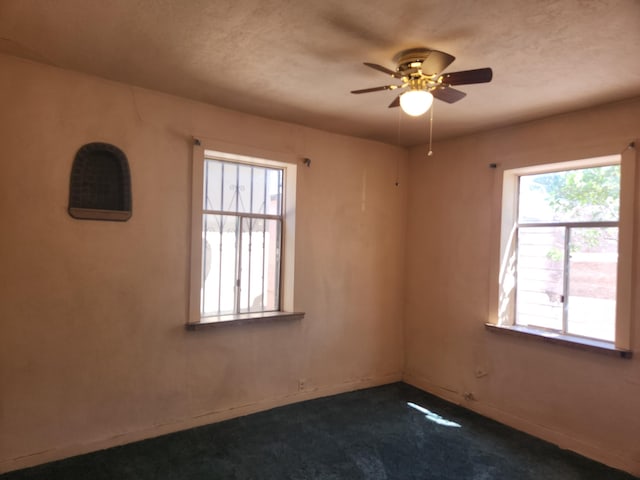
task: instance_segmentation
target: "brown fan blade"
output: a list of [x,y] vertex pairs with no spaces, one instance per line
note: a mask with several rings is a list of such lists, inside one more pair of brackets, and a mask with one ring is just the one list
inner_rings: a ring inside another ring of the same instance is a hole
[[442,83],[449,85],[461,85],[482,83],[486,83],[492,80],[492,68],[480,68],[482,69],[477,69],[448,73],[441,76]]
[[428,75],[433,75],[437,74],[441,72],[451,64],[455,59],[455,57],[447,53],[435,50],[429,52],[427,57],[423,60],[421,68],[423,74]]
[[399,95],[389,104],[388,108],[392,108],[400,106],[400,95]]
[[454,103],[462,99],[466,96],[466,93],[449,87],[435,89],[431,92],[436,99],[443,101],[447,103]]
[[397,85],[388,85],[386,86],[374,87],[370,88],[351,91],[352,94],[358,94],[387,90],[392,90],[401,87]]
[[365,62],[364,61],[364,65],[379,71],[386,74],[390,75],[395,78],[402,78],[402,75],[383,66],[376,64]]

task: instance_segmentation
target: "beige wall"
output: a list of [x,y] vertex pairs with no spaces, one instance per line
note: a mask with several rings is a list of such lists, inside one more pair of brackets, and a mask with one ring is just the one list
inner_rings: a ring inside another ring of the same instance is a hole
[[[300,400],[397,380],[406,381],[516,427],[615,466],[640,474],[640,359],[627,360],[488,333],[483,326],[489,315],[489,277],[497,242],[499,217],[494,162],[503,168],[616,153],[640,134],[640,101],[609,106],[436,144],[433,158],[421,146],[408,153],[402,149],[255,117],[0,55],[0,216],[3,220],[0,247],[0,472]],[[303,321],[234,326],[186,332],[190,171],[191,135],[313,159],[310,167],[298,167],[295,306],[308,314]],[[125,223],[77,221],[66,214],[69,174],[74,154],[81,145],[94,141],[112,142],[128,154],[133,180],[133,218]],[[634,328],[633,346],[640,344],[640,328]],[[464,401],[463,393],[472,392],[476,401]],[[394,186],[398,169],[401,186]]]
[[[556,117],[436,144],[433,157],[427,157],[425,146],[411,150],[409,169],[410,185],[407,228],[407,294],[405,306],[405,381],[493,418],[614,466],[640,474],[640,357],[627,360],[550,344],[488,332],[483,325],[489,318],[491,269],[496,269],[500,215],[499,208],[499,182],[502,169],[548,162],[579,159],[619,153],[633,140],[640,137],[640,101],[636,100]],[[636,254],[634,265],[633,311],[639,312],[640,256]],[[640,330],[636,312],[631,345],[640,346]],[[640,236],[636,236],[635,253],[640,252]],[[476,400],[464,400],[464,393],[472,393]],[[498,169],[489,168],[490,163],[498,163]],[[638,213],[634,229],[638,230]]]
[[[395,187],[397,171],[404,181],[408,154],[404,149],[259,118],[0,55],[0,215],[2,226],[0,241],[0,472],[313,397],[402,379],[402,312],[406,186]],[[295,308],[307,312],[303,321],[217,327],[193,332],[184,330],[187,308],[191,135],[312,159],[310,169],[299,163],[296,234]],[[79,221],[67,215],[69,175],[73,158],[80,145],[96,141],[111,142],[127,153],[132,173],[133,217],[126,223]],[[298,380],[305,380],[305,388],[299,392]]]

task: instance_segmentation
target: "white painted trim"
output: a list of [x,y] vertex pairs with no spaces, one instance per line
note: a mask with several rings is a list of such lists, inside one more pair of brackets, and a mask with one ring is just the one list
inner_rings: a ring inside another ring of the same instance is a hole
[[191,229],[191,250],[190,261],[189,310],[186,325],[200,324],[201,320],[200,314],[202,266],[202,218],[204,210],[203,200],[204,159],[208,157],[243,163],[262,164],[283,169],[284,179],[282,249],[280,280],[280,309],[284,312],[295,312],[294,297],[295,233],[295,207],[297,176],[297,159],[295,155],[210,139],[194,138],[192,170]]
[[191,176],[192,180],[191,185],[192,191],[190,209],[191,213],[190,244],[189,299],[189,305],[187,323],[200,322],[200,294],[202,274],[202,223],[203,201],[204,148],[199,140],[194,139],[194,144],[192,154],[192,169]]
[[558,172],[566,170],[590,168],[611,165],[620,163],[620,154],[613,154],[604,156],[574,160],[560,162],[546,163],[520,167],[515,167],[504,171],[511,172],[518,176],[542,173]]
[[632,330],[634,287],[633,283],[634,243],[637,222],[634,213],[636,205],[636,193],[637,177],[636,162],[639,155],[638,150],[639,140],[635,141],[636,148],[627,148],[621,155],[621,180],[618,246],[616,321],[615,346],[621,349],[632,350],[631,336]]

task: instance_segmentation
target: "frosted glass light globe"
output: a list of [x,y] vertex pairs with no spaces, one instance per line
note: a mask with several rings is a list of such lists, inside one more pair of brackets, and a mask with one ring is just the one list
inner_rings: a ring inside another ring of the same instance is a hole
[[400,96],[400,106],[404,112],[411,116],[419,116],[427,112],[431,106],[433,101],[433,95],[429,92],[422,90],[411,90],[404,93]]

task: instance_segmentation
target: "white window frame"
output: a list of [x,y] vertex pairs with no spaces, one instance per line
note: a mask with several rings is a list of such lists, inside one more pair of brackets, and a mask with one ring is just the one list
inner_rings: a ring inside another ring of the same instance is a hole
[[[191,234],[190,273],[188,327],[224,323],[232,321],[253,321],[262,319],[285,318],[301,318],[303,314],[294,310],[294,270],[295,248],[295,208],[297,169],[295,156],[212,140],[194,139],[192,165]],[[202,233],[204,209],[203,201],[204,187],[204,165],[207,158],[217,159],[230,162],[250,164],[281,169],[283,174],[282,224],[280,262],[280,310],[275,312],[262,312],[207,316],[201,315],[203,237]]]
[[[501,186],[501,215],[498,258],[494,258],[495,269],[491,270],[490,311],[487,326],[532,335],[620,352],[624,357],[626,352],[631,352],[631,337],[633,282],[634,209],[636,181],[636,150],[628,147],[623,153],[585,159],[507,169],[502,171]],[[519,176],[609,165],[619,163],[621,167],[620,206],[618,229],[618,249],[615,338],[614,343],[604,341],[588,339],[527,327],[518,327],[515,322],[515,292],[516,273],[515,268],[518,191]]]

